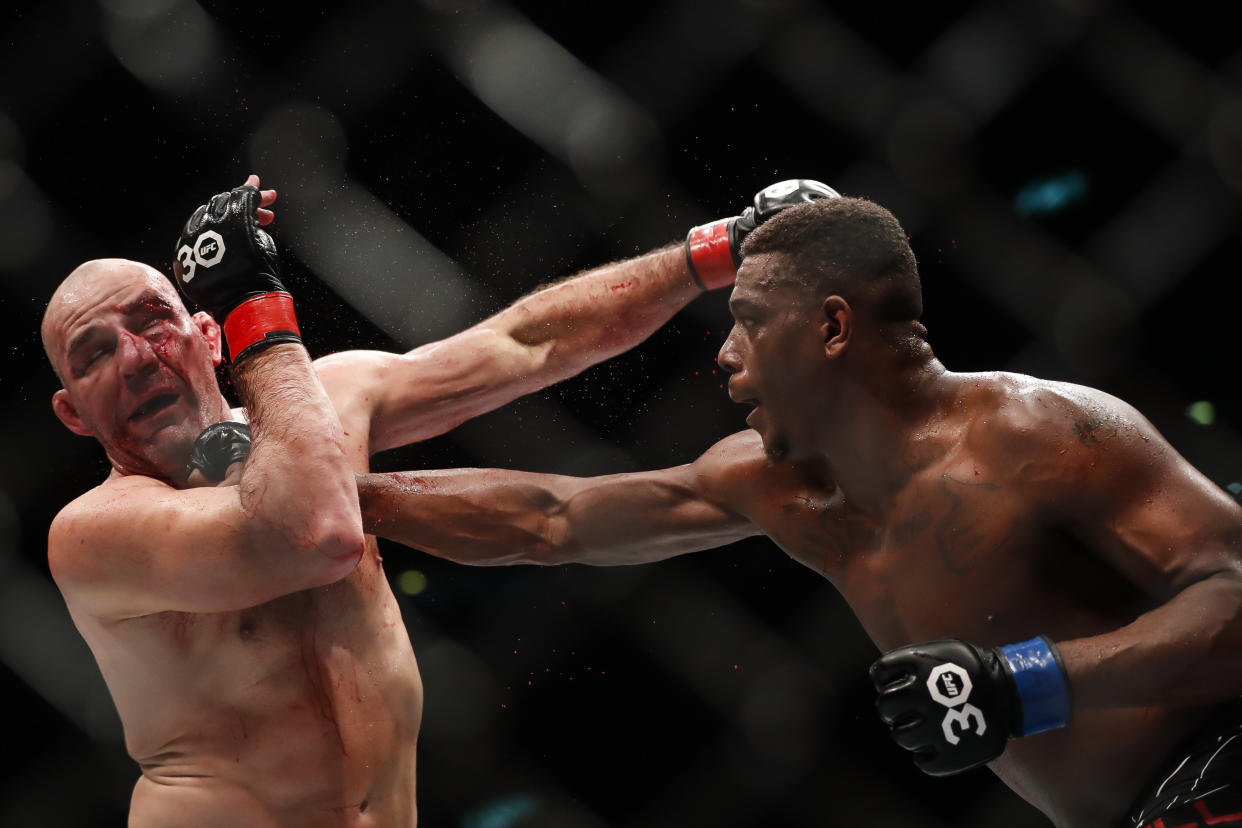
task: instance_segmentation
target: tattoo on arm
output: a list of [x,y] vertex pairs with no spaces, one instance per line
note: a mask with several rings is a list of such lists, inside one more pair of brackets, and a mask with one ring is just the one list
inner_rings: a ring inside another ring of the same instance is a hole
[[1073,428],[1075,435],[1081,444],[1088,447],[1100,445],[1105,441],[1115,435],[1118,429],[1115,421],[1111,418],[1106,418],[1097,413],[1092,413],[1075,421]]

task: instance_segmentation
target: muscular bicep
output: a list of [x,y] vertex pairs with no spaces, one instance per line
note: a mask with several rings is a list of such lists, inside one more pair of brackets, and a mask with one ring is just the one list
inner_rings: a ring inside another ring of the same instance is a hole
[[75,501],[56,518],[49,534],[49,566],[67,600],[103,618],[125,618],[172,610],[191,612],[223,612],[256,605],[286,594],[335,580],[315,549],[294,547],[279,528],[259,525],[242,513],[237,487],[204,488],[177,490],[150,478],[130,477],[109,483]]
[[750,520],[708,495],[701,479],[701,470],[693,464],[663,470],[598,477],[568,487],[552,517],[551,532],[566,538],[560,545],[569,558],[597,564],[642,563],[721,546],[759,532]]

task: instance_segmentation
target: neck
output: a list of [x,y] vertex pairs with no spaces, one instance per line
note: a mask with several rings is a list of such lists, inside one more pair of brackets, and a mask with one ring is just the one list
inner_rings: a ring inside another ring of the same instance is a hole
[[926,358],[890,369],[874,368],[866,372],[867,380],[849,383],[832,408],[837,415],[825,418],[818,441],[818,452],[830,468],[833,480],[856,506],[873,515],[882,515],[912,477],[930,462],[937,450],[936,445],[926,445],[927,437],[934,437],[934,427],[952,407],[957,391],[957,380],[928,350]]
[[[188,484],[188,466],[195,442],[201,430],[187,438],[187,443],[171,450],[176,456],[162,462],[156,463],[145,457],[129,464],[109,451],[107,456],[112,467],[109,478],[137,474],[158,479],[176,488],[186,488]],[[217,391],[214,397],[204,405],[202,418],[205,422],[204,429],[208,425],[233,418],[233,414],[226,399]]]

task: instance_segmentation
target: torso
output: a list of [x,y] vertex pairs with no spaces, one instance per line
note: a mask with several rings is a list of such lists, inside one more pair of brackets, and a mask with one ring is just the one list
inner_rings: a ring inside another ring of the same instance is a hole
[[[942,637],[956,637],[984,647],[1020,642],[1043,633],[1056,641],[1080,638],[1115,630],[1156,605],[1039,510],[995,481],[1006,479],[992,452],[976,450],[978,429],[986,429],[987,406],[971,405],[970,419],[943,426],[963,430],[950,441],[954,447],[914,475],[884,516],[865,515],[813,467],[769,464],[733,495],[742,511],[792,557],[830,580],[840,591],[881,651]],[[1203,710],[1147,708],[1080,711],[1069,727],[1013,741],[991,767],[1005,782],[1064,828],[1091,828],[1121,823],[1126,809],[1171,750],[1204,715]]]
[[[328,586],[296,593],[238,612],[199,614],[169,612],[108,623],[69,609],[96,657],[121,716],[129,752],[143,769],[131,802],[130,825],[136,828],[168,826],[298,826],[401,826],[415,825],[415,747],[422,711],[422,686],[411,644],[385,576],[374,538],[368,538],[365,556],[349,576]],[[349,399],[324,376],[324,385],[340,412],[355,469],[368,470],[367,424],[351,417]]]

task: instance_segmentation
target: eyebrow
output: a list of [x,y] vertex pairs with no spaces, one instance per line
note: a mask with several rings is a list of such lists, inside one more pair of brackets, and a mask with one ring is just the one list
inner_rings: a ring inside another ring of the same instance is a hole
[[90,342],[94,338],[101,328],[97,325],[91,325],[73,337],[66,348],[66,361],[72,362],[77,352]]
[[164,310],[172,310],[172,305],[164,297],[154,290],[147,290],[131,303],[120,306],[119,311],[126,316],[141,310],[157,309]]
[[[172,305],[162,296],[154,290],[147,290],[133,301],[117,308],[122,314],[128,316],[140,311],[153,309],[162,310],[172,310]],[[75,352],[90,341],[100,331],[100,325],[92,324],[74,336],[70,341],[66,349],[66,358],[72,360]]]
[[745,298],[737,297],[731,297],[728,302],[728,306],[731,311],[748,308],[753,309],[759,306],[754,302]]

